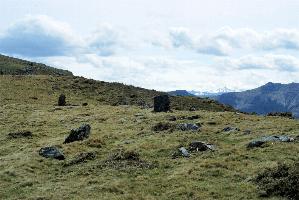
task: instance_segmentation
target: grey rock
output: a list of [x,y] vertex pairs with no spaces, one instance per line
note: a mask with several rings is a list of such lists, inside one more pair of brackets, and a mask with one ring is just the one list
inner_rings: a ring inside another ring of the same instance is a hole
[[295,139],[291,137],[283,135],[279,136],[265,136],[256,140],[250,142],[247,146],[248,148],[261,147],[264,143],[269,142],[293,142]]
[[52,158],[60,160],[64,160],[65,158],[63,154],[57,147],[52,146],[50,147],[44,147],[39,150],[39,155],[40,155],[46,158]]
[[246,131],[245,129],[243,133],[245,134],[243,135],[247,135],[251,134],[251,130],[247,129]]
[[170,111],[170,100],[168,95],[162,95],[154,97],[154,111],[157,112],[166,112]]
[[188,131],[192,130],[190,131],[195,131],[199,130],[199,126],[195,124],[189,123],[182,123],[177,125],[177,129],[181,130],[182,131]]
[[76,141],[80,141],[88,138],[89,137],[91,128],[89,124],[84,124],[77,129],[72,129],[70,135],[65,139],[64,144],[69,143]]
[[186,157],[190,157],[190,155],[188,151],[185,147],[182,147],[178,149],[180,152],[182,156]]

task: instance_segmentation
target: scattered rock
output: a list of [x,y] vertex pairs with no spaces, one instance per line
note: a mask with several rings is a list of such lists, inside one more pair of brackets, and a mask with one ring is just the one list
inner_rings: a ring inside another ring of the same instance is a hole
[[264,143],[269,142],[290,142],[294,141],[294,138],[288,137],[290,136],[286,136],[282,135],[284,136],[266,136],[256,140],[250,142],[247,146],[247,148],[261,147]]
[[65,139],[64,144],[69,143],[76,141],[80,141],[88,138],[89,137],[91,128],[89,124],[84,124],[77,129],[72,129],[70,135]]
[[273,116],[284,117],[292,119],[294,119],[293,114],[290,112],[271,112],[266,115],[268,116]]
[[195,131],[199,130],[199,126],[195,124],[189,123],[182,123],[177,125],[177,129],[178,129],[182,131],[191,131],[189,130]]
[[86,102],[81,105],[83,106],[88,106],[88,102],[87,104]]
[[205,143],[205,142],[198,141],[194,141],[189,144],[189,149],[191,152],[194,151],[202,151],[211,150],[215,150],[215,149],[214,145]]
[[221,131],[226,132],[230,132],[237,131],[235,132],[240,131],[240,129],[235,127],[226,127]]
[[10,138],[31,138],[33,136],[32,132],[28,131],[19,131],[21,132],[17,132],[9,133],[8,136]]
[[39,150],[39,155],[40,155],[46,158],[52,158],[60,160],[64,160],[65,158],[62,152],[60,152],[60,151],[57,147],[53,146],[49,147],[44,147]]
[[96,153],[94,152],[88,152],[86,153],[81,153],[78,155],[76,157],[66,164],[65,165],[65,166],[69,166],[81,163],[86,162],[90,160],[94,160],[96,157]]
[[167,95],[162,95],[154,97],[154,112],[166,112],[170,111],[170,103],[169,96]]
[[58,99],[58,106],[66,106],[66,96],[63,94],[61,94]]

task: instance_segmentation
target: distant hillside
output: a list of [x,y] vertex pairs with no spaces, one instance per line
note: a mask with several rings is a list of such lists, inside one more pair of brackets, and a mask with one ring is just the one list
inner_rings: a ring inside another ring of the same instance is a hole
[[2,55],[0,53],[0,74],[9,75],[56,75],[71,76],[73,75],[70,71],[58,69],[51,67],[48,66],[44,64],[27,61]]
[[[7,76],[0,76],[0,101],[4,102],[8,99],[10,102],[17,98],[25,97],[24,102],[44,104],[56,102],[58,95],[62,93],[66,94],[68,99],[72,101],[72,103],[82,103],[82,99],[88,99],[90,103],[97,104],[114,105],[112,106],[123,105],[134,105],[147,108],[153,106],[153,97],[160,94],[165,94],[165,93],[122,84],[120,83],[111,83],[72,76],[72,73],[67,71],[57,69],[44,65],[5,56],[1,56],[0,61],[1,73]],[[191,110],[226,111],[235,111],[232,107],[223,105],[213,100],[193,97],[171,96],[171,109],[182,110]],[[52,77],[47,75],[64,75],[62,76]],[[44,100],[42,101],[35,101],[36,98]],[[7,94],[5,99],[1,94]],[[9,76],[11,75],[23,75],[21,76]],[[35,76],[25,76],[27,75],[37,75]]]
[[215,97],[215,99],[224,104],[230,105],[239,110],[246,112],[255,112],[259,114],[266,114],[270,112],[292,112],[297,119],[299,116],[299,83],[293,83],[288,84],[272,83],[270,82],[265,85],[255,89],[242,92],[235,92],[223,94],[219,96]]
[[171,95],[174,96],[194,96],[196,95],[192,94],[185,90],[174,90],[176,91],[171,91],[167,93]]

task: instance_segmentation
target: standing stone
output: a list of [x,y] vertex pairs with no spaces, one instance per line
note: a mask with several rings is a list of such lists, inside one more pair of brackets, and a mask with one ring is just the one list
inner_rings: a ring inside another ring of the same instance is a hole
[[61,94],[59,97],[58,102],[58,106],[65,106],[66,104],[66,98],[64,94]]
[[162,95],[154,97],[154,111],[157,112],[165,112],[170,111],[170,103],[169,96],[167,95]]

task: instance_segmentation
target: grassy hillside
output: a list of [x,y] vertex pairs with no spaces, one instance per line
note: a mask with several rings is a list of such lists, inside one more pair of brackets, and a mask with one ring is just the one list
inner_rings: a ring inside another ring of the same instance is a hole
[[[266,168],[277,166],[278,162],[292,163],[298,159],[299,143],[269,143],[264,148],[246,149],[246,145],[252,140],[264,135],[285,134],[295,137],[298,133],[299,121],[283,118],[248,115],[227,111],[217,103],[202,99],[179,97],[172,99],[172,106],[182,110],[175,110],[171,113],[153,113],[151,106],[152,96],[160,93],[118,84],[98,82],[77,77],[24,76],[0,76],[0,195],[2,199],[261,199],[256,184],[252,181],[257,174]],[[193,153],[190,158],[182,158],[172,159],[172,155],[179,146],[187,146],[193,139],[215,144],[217,150]],[[190,131],[184,132],[179,130],[155,132],[151,129],[159,122],[175,124],[185,122],[202,124],[201,131],[194,132]],[[89,139],[79,142],[62,144],[71,129],[79,127],[83,122],[91,125],[92,131]],[[41,147],[56,145],[65,153],[66,160],[62,161],[44,158],[38,155],[38,151]],[[9,133],[26,130],[32,132],[33,137],[15,138],[9,137]],[[95,158],[80,163],[76,157],[83,152],[92,152]],[[57,97],[65,92],[69,106],[57,108]],[[122,155],[123,151],[130,155],[139,155],[140,159],[134,160],[115,159],[115,155]],[[221,130],[227,126],[238,127],[240,131],[226,133]],[[199,110],[191,112],[187,110],[195,104]],[[244,134],[243,130],[251,129],[251,134]],[[199,119],[187,118],[199,114]],[[169,121],[170,117],[176,117],[178,121]],[[279,197],[269,197],[268,199],[283,199]],[[80,106],[87,101],[88,106]]]
[[[86,79],[81,77],[63,76],[11,76],[8,75],[0,77],[0,89],[1,93],[6,95],[0,95],[0,101],[4,103],[7,102],[20,102],[20,99],[15,97],[23,96],[22,100],[23,102],[35,104],[35,103],[48,104],[48,102],[55,102],[61,93],[65,94],[72,104],[80,105],[84,102],[103,105],[134,105],[145,108],[153,107],[153,97],[162,93],[157,91],[144,89],[117,83],[110,83]],[[233,107],[225,106],[215,101],[203,98],[189,97],[171,97],[171,108],[177,110],[188,110],[193,107],[196,110],[223,111],[225,110],[230,111],[234,111]],[[37,102],[36,98],[40,99]]]
[[4,74],[23,75],[59,75],[72,76],[72,73],[66,70],[57,69],[55,68],[44,65],[44,64],[27,61],[2,55],[0,53],[0,74]]

